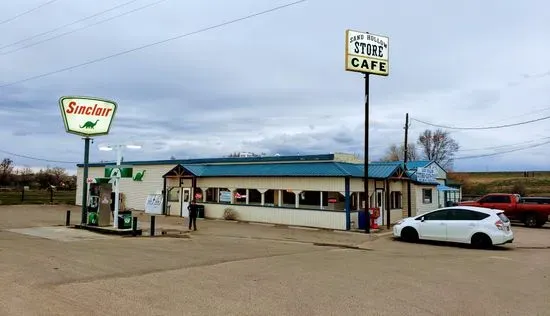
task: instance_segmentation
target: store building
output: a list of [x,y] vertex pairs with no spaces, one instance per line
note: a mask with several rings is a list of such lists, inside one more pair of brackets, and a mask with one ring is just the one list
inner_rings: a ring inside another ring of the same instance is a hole
[[[187,206],[193,197],[205,207],[205,218],[223,218],[226,209],[231,208],[242,221],[270,223],[344,230],[358,228],[358,211],[365,206],[365,196],[363,190],[364,168],[362,162],[352,155],[340,154],[252,157],[124,162],[133,168],[133,178],[122,178],[120,191],[124,193],[126,207],[143,211],[147,195],[164,192],[163,210],[166,215],[187,217]],[[380,208],[382,216],[377,220],[380,225],[397,221],[407,212],[406,183],[411,180],[411,207],[414,214],[436,208],[439,201],[434,193],[439,183],[435,181],[418,181],[413,173],[405,171],[401,162],[381,163],[369,163],[368,173],[369,189],[368,206]],[[98,163],[89,165],[89,178],[104,178],[106,166],[112,168],[113,164]],[[81,201],[82,191],[82,165],[78,165],[76,202]]]
[[419,173],[424,173],[430,180],[435,180],[438,184],[435,190],[434,194],[437,201],[437,207],[444,207],[451,203],[456,203],[460,202],[462,193],[460,184],[452,181],[448,179],[446,170],[438,163],[434,161],[423,160],[408,162],[407,165],[407,173],[410,178],[416,181]]

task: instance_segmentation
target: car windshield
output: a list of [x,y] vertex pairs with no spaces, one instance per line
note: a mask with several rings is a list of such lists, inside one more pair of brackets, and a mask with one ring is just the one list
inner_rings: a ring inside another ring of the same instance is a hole
[[497,215],[500,219],[501,220],[506,223],[510,221],[509,220],[507,216],[503,213],[498,213]]

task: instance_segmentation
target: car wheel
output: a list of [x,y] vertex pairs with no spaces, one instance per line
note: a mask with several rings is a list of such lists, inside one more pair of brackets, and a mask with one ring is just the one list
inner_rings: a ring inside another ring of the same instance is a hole
[[418,241],[419,238],[418,233],[414,228],[410,227],[404,227],[401,233],[401,238],[403,241],[410,242],[414,242]]
[[538,219],[536,225],[537,228],[539,228],[543,226],[544,226],[544,224],[548,221],[543,219]]
[[533,214],[529,214],[525,217],[524,224],[528,227],[536,227],[537,225],[537,217]]
[[476,248],[481,249],[486,249],[492,246],[492,241],[488,235],[481,233],[477,233],[472,236],[471,241],[471,245]]

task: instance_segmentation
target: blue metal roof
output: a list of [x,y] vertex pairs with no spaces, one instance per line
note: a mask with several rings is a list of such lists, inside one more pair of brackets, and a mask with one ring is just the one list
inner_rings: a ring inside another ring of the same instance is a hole
[[439,184],[437,187],[437,190],[440,191],[460,191],[459,189],[451,187],[444,185]]
[[[381,163],[375,162],[373,163],[369,163],[368,168],[368,178],[372,178],[385,179],[394,175],[397,171],[401,169],[401,164],[397,162],[385,163]],[[358,168],[362,176],[364,173],[364,164],[346,164],[351,168]]]
[[[317,155],[305,155],[283,156],[271,156],[249,157],[234,157],[212,158],[190,159],[161,160],[143,161],[124,161],[124,164],[133,165],[155,165],[198,164],[221,163],[247,163],[276,162],[307,161],[333,161],[335,154],[319,154]],[[105,162],[101,163],[89,163],[88,167],[101,167],[115,164],[115,162]],[[83,164],[77,164],[77,167],[83,167]]]
[[[182,165],[186,170],[198,177],[347,177],[364,178],[364,166],[359,164],[329,161],[327,162],[293,163],[266,163],[244,164],[203,164],[199,165],[193,164],[186,164]],[[373,178],[384,179],[394,175],[400,167],[398,163],[393,166],[385,164],[383,165],[370,164],[368,177]]]

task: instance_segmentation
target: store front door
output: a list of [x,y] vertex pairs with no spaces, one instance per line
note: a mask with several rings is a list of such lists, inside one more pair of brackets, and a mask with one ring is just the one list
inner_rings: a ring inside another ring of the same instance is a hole
[[191,194],[191,189],[189,188],[182,188],[181,209],[181,216],[184,217],[189,217],[189,213],[188,208],[190,202]]

